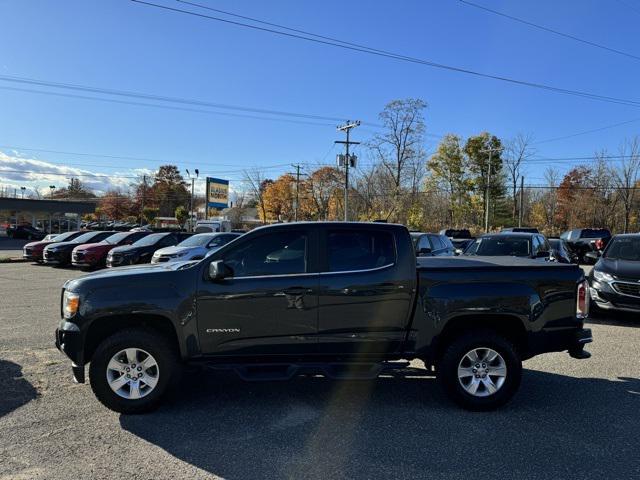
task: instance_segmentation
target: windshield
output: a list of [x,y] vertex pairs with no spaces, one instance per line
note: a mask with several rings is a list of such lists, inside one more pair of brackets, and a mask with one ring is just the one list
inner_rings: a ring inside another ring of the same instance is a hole
[[115,245],[122,241],[123,240],[131,234],[130,232],[122,232],[110,236],[100,242],[100,243],[104,244]]
[[170,234],[168,233],[155,233],[144,237],[137,241],[132,244],[134,246],[149,246],[153,245],[157,242],[162,238]]
[[192,247],[203,246],[207,244],[214,236],[210,234],[197,234],[186,239],[178,244],[177,246],[182,247]]
[[502,235],[500,236],[479,238],[473,243],[465,253],[467,255],[492,256],[512,256],[525,257],[530,255],[530,239],[521,237],[510,237]]
[[195,230],[196,233],[217,232],[221,231],[220,230],[220,224],[218,223],[208,223],[204,224],[197,224]]
[[612,240],[604,255],[605,258],[618,260],[633,261],[640,261],[640,236],[638,237],[622,237]]
[[597,238],[606,237],[610,236],[610,232],[606,229],[583,229],[582,232],[581,237],[584,238]]
[[54,237],[53,242],[63,242],[77,234],[79,232],[73,231],[72,232],[68,232],[60,234]]
[[[73,239],[73,242],[80,243],[89,243],[94,237],[98,235],[103,232],[97,232],[91,231],[93,232],[88,232],[81,235],[76,238]],[[56,240],[58,240],[57,237]]]

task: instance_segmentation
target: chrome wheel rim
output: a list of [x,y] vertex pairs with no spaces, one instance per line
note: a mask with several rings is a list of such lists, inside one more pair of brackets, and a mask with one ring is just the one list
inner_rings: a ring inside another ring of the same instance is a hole
[[145,397],[155,389],[159,379],[159,368],[157,362],[152,355],[142,349],[134,348],[128,348],[120,351],[113,356],[108,364],[106,373],[107,381],[111,389],[119,396],[126,399],[135,400]]
[[458,378],[460,384],[466,392],[475,397],[487,397],[494,394],[502,388],[507,376],[507,367],[504,359],[499,353],[492,349],[484,347],[480,347],[472,350],[466,353],[461,360],[458,367]]

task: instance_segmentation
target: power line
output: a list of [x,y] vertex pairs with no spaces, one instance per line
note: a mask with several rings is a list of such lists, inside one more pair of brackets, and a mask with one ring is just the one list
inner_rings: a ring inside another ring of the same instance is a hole
[[140,92],[93,87],[84,85],[60,82],[55,82],[23,77],[7,75],[0,75],[0,80],[8,82],[65,89],[118,96],[173,103],[183,104],[203,107],[224,109],[247,112],[318,120],[341,121],[343,118],[300,113],[232,105],[212,102],[202,100],[158,95]]
[[584,39],[537,24],[499,11],[494,10],[484,6],[465,0],[457,0],[462,4],[476,8],[508,19],[541,30],[581,43],[620,55],[628,57],[636,60],[640,60],[640,56],[638,56]]
[[553,137],[551,138],[533,142],[534,145],[562,140],[579,136],[597,132],[616,127],[640,121],[640,118],[630,120],[621,122],[597,128],[557,137]]
[[333,124],[290,119],[288,118],[266,117],[228,112],[223,112],[167,105],[138,102],[114,99],[62,93],[12,87],[0,86],[0,89],[45,95],[103,102],[139,106],[173,110],[200,113],[232,117],[283,122],[307,125],[322,126],[322,127],[333,126]]
[[214,21],[288,37],[359,52],[432,67],[500,81],[523,86],[539,89],[611,103],[640,107],[640,101],[618,98],[583,91],[568,89],[497,75],[484,73],[460,67],[438,63],[422,59],[399,54],[366,46],[355,46],[349,42],[325,40],[319,35],[306,32],[302,35],[249,24],[195,12],[139,0],[130,0],[135,3],[164,10],[198,17]]

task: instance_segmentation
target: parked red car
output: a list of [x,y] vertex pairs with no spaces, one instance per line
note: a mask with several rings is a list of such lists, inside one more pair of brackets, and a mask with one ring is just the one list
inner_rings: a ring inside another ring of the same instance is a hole
[[65,232],[58,235],[51,240],[45,241],[38,241],[27,243],[23,248],[23,258],[29,260],[37,262],[43,262],[43,251],[45,247],[53,243],[70,241],[87,232],[83,231],[72,231],[70,232]]
[[82,244],[74,248],[72,252],[72,265],[78,267],[85,269],[103,268],[106,264],[106,258],[109,251],[117,246],[129,245],[150,233],[145,231],[139,231],[137,232],[122,232],[116,233],[97,243]]

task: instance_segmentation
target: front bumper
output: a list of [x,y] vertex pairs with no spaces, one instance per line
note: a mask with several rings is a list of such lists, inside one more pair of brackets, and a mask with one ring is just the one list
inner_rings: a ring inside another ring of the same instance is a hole
[[80,365],[84,363],[81,334],[77,326],[73,323],[63,320],[55,331],[55,345],[57,349],[64,353],[75,363]]
[[[591,279],[590,296],[593,303],[599,308],[606,310],[610,310],[634,312],[640,312],[640,296],[624,294],[614,288],[614,283],[628,283],[626,282],[601,282]],[[632,285],[634,283],[628,282]]]
[[68,255],[62,252],[51,252],[45,251],[43,255],[43,260],[45,264],[54,265],[59,265],[64,264],[69,262]]

